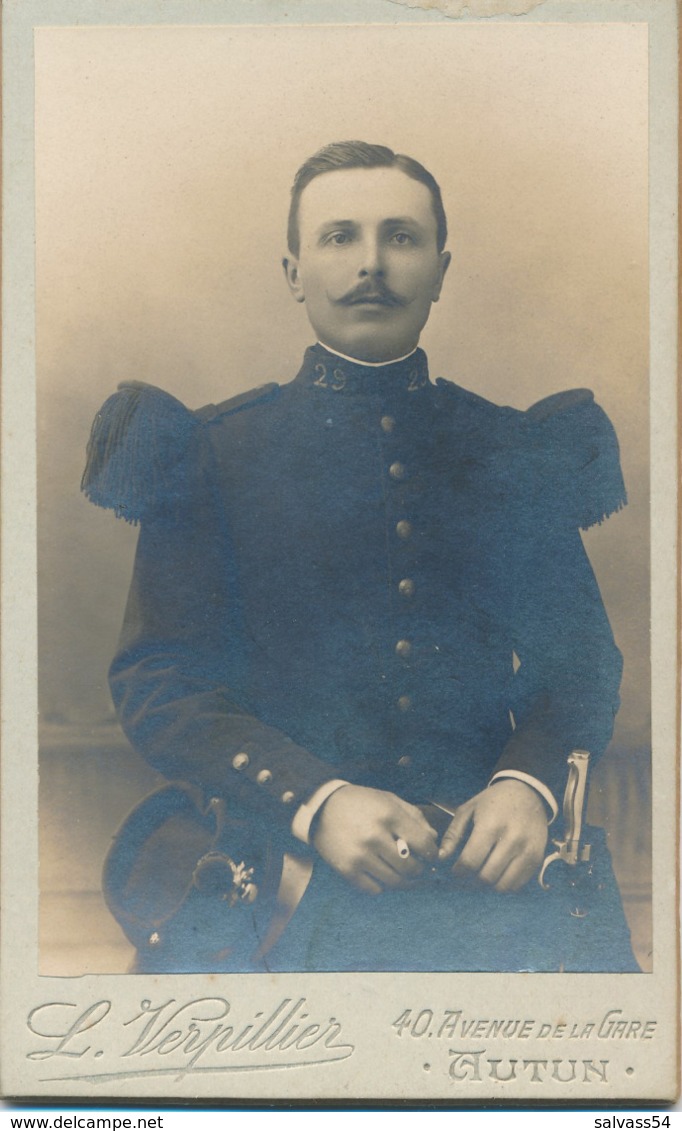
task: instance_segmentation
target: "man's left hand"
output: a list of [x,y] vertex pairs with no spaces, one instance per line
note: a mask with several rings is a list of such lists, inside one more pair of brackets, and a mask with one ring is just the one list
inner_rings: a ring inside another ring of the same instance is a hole
[[462,844],[460,854],[452,869],[454,876],[474,878],[500,892],[518,891],[539,870],[544,856],[547,839],[547,812],[541,796],[531,787],[516,779],[501,779],[458,808],[441,842],[439,858],[442,862],[451,858]]

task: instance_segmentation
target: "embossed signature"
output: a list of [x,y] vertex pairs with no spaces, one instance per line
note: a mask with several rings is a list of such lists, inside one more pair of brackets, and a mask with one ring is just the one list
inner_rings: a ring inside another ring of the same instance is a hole
[[[108,1080],[134,1076],[169,1075],[181,1080],[188,1074],[276,1069],[324,1064],[349,1058],[355,1050],[353,1045],[342,1040],[342,1025],[334,1016],[321,1021],[312,1019],[305,998],[284,998],[272,1011],[260,1010],[246,1020],[236,1018],[231,1003],[223,997],[201,997],[181,1004],[174,997],[155,1005],[149,997],[142,1000],[136,1016],[115,1020],[113,1001],[103,998],[84,1009],[72,1002],[47,1002],[33,1009],[27,1019],[27,1028],[43,1043],[26,1054],[29,1060],[45,1062],[63,1058],[78,1062],[78,1074],[48,1077],[57,1080]],[[130,1066],[105,1073],[89,1062],[107,1054],[130,1061]],[[118,1048],[125,1029],[124,1048]]]

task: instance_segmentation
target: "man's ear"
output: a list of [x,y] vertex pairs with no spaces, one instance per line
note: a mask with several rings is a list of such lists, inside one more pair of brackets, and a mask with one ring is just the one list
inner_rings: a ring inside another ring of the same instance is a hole
[[445,275],[450,264],[451,260],[451,253],[447,251],[440,252],[439,276],[432,292],[432,301],[436,303],[439,299]]
[[305,297],[302,283],[300,277],[298,266],[298,260],[294,257],[283,257],[282,264],[288,286],[292,295],[297,302],[302,303],[305,301]]

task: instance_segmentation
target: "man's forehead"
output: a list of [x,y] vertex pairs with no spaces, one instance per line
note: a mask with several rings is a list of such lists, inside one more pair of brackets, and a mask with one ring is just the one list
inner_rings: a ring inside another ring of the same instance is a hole
[[299,208],[299,225],[314,228],[327,222],[337,220],[356,220],[362,222],[374,222],[394,217],[411,217],[420,224],[436,223],[431,194],[427,186],[409,176],[397,167],[383,167],[341,169],[323,173],[312,180],[302,192]]

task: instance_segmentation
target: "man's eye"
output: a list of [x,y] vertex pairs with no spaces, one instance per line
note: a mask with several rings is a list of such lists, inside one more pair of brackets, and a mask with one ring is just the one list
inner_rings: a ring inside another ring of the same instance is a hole
[[406,245],[414,242],[410,234],[405,232],[395,232],[392,237],[392,241],[400,245]]
[[326,241],[328,244],[332,244],[336,246],[342,246],[350,241],[350,235],[345,232],[334,232],[327,235]]

